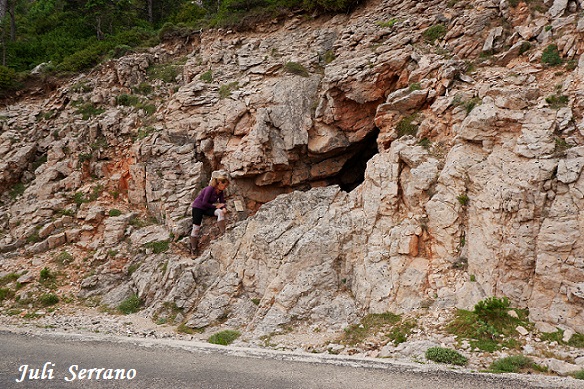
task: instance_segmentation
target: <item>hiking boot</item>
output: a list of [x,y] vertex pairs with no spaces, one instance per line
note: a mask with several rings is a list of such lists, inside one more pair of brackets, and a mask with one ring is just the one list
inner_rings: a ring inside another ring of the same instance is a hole
[[199,237],[194,236],[190,236],[190,250],[192,255],[196,255],[198,250],[199,238]]
[[226,225],[225,220],[220,220],[222,221],[218,221],[217,223],[220,233],[224,233],[226,229]]

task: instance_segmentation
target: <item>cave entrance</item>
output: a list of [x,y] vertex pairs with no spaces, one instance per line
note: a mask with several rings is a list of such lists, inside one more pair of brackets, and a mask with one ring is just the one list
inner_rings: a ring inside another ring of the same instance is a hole
[[353,154],[345,163],[340,171],[330,180],[331,184],[338,184],[342,190],[346,192],[350,192],[363,182],[367,163],[371,158],[379,152],[377,143],[377,139],[380,132],[377,127],[362,140],[352,145],[348,148],[347,152]]

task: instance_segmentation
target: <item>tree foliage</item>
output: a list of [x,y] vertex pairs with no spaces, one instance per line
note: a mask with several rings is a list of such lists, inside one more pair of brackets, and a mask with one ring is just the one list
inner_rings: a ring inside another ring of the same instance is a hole
[[252,26],[261,19],[283,14],[289,10],[326,13],[348,12],[358,5],[359,0],[204,0],[197,2],[182,0],[0,0],[6,5],[4,14],[0,14],[0,64],[18,72],[27,71],[42,63],[52,62],[52,69],[64,71],[79,71],[93,66],[118,52],[117,47],[131,48],[156,44],[158,38],[167,39],[177,38],[203,28],[219,26],[237,27],[242,26]]

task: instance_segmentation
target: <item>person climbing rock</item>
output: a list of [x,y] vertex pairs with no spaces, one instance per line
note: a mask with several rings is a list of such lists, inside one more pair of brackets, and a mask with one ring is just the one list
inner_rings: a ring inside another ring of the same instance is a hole
[[200,191],[198,195],[192,204],[192,215],[193,225],[190,237],[191,254],[196,254],[199,242],[202,220],[204,215],[211,216],[217,216],[217,224],[221,233],[225,233],[225,217],[227,210],[225,199],[224,192],[229,185],[229,178],[227,174],[216,170],[212,175],[209,185]]

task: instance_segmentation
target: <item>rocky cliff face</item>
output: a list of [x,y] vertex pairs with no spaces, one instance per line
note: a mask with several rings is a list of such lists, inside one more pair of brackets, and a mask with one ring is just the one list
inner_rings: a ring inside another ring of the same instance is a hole
[[[584,226],[584,110],[583,2],[577,1],[383,1],[370,3],[348,16],[311,20],[302,16],[256,28],[254,32],[211,31],[111,61],[47,93],[43,91],[18,97],[1,109],[0,173],[1,205],[0,269],[4,274],[17,271],[23,284],[44,267],[68,272],[58,292],[114,305],[135,292],[145,303],[147,313],[160,317],[181,310],[175,320],[196,328],[224,321],[261,336],[300,321],[342,329],[366,313],[405,312],[428,308],[470,307],[488,296],[507,296],[516,307],[529,308],[530,318],[544,332],[558,327],[584,333],[584,248],[581,237]],[[229,198],[246,204],[247,218],[232,212],[228,231],[194,259],[169,240],[189,234],[191,201],[215,169],[228,170],[233,178]],[[36,286],[30,284],[21,297],[34,295]]]

